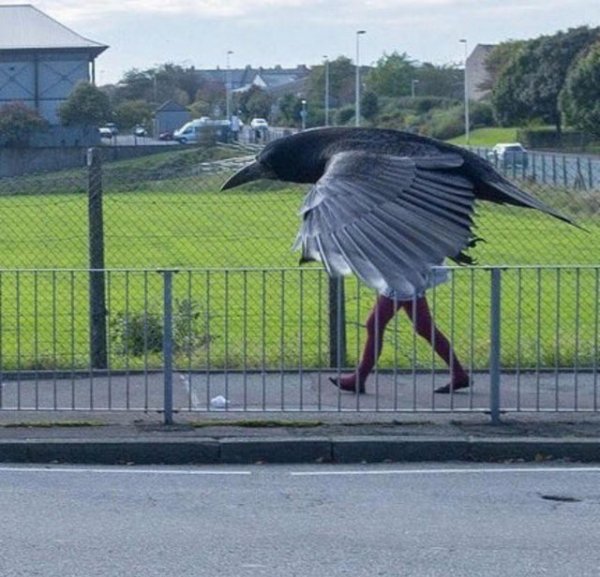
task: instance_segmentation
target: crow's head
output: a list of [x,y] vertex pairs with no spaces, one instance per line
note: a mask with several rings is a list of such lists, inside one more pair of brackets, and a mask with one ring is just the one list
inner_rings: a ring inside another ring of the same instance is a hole
[[323,174],[328,157],[328,148],[331,144],[331,140],[323,129],[315,129],[296,134],[273,141],[266,146],[256,158],[255,162],[244,167],[227,180],[222,186],[222,190],[233,188],[248,182],[260,179],[268,179],[299,183],[315,183]]

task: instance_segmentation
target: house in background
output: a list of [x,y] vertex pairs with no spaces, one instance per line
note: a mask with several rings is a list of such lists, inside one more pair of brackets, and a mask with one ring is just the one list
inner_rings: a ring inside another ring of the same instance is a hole
[[468,57],[466,62],[467,70],[467,92],[469,100],[474,101],[480,101],[489,96],[491,91],[487,86],[491,79],[490,75],[486,67],[486,62],[487,58],[496,45],[488,44],[477,44],[474,49]]
[[154,120],[153,133],[156,138],[162,133],[169,132],[171,133],[182,126],[191,119],[191,115],[187,108],[172,100],[169,100],[156,109],[154,116]]
[[57,111],[61,103],[67,99],[78,82],[85,81],[95,83],[95,58],[109,47],[85,38],[48,16],[31,5],[1,5],[0,10],[0,106],[9,102],[19,101],[34,109],[52,125],[59,124]]

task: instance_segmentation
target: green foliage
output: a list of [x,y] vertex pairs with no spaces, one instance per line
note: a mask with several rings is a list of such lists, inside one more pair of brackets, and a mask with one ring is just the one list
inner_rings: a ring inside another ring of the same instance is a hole
[[250,89],[244,92],[239,96],[238,107],[244,118],[249,119],[257,117],[269,119],[270,117],[271,108],[273,103],[273,98],[269,93],[257,86],[252,86]]
[[115,108],[114,114],[114,118],[119,127],[126,128],[131,128],[137,125],[148,125],[152,118],[153,109],[150,104],[143,100],[134,100],[130,101],[124,101]]
[[464,132],[464,108],[461,106],[456,106],[452,108],[444,110],[436,109],[425,122],[421,127],[420,131],[426,135],[437,139],[446,140],[455,137]]
[[[162,316],[158,313],[147,311],[119,311],[110,320],[110,336],[113,343],[113,350],[117,354],[139,357],[145,354],[160,353],[163,348],[164,329]],[[208,332],[209,316],[198,303],[189,299],[176,300],[173,316],[173,349],[175,353],[182,353],[189,356],[209,343],[211,339]]]
[[11,102],[0,107],[0,144],[9,147],[27,146],[27,145],[32,134],[47,127],[47,121],[40,116],[38,112],[28,107],[24,104],[20,102]]
[[372,68],[366,78],[365,82],[367,90],[382,96],[392,96],[397,97],[411,94],[411,83],[415,76],[415,66],[406,53],[400,54],[394,52],[389,55],[385,54],[378,60],[376,66]]
[[355,118],[355,110],[354,106],[345,106],[345,107],[338,109],[336,115],[336,124],[341,125],[345,125]]
[[590,48],[590,50],[575,63],[569,72],[560,98],[561,108],[568,122],[573,126],[587,132],[600,139],[600,41]]
[[364,92],[361,97],[361,114],[364,118],[368,120],[372,120],[378,114],[379,110],[379,106],[378,97],[376,93],[371,91]]
[[81,82],[75,88],[66,101],[59,107],[58,114],[63,125],[98,125],[108,121],[112,118],[109,97],[102,91],[93,85],[87,82]]
[[568,70],[584,49],[597,41],[600,35],[600,28],[589,28],[584,26],[563,32],[559,32],[551,36],[545,36],[526,42],[503,69],[494,88],[492,98],[496,116],[501,125],[520,124],[535,119],[554,125],[559,132],[561,128],[561,118],[558,99],[565,81]]

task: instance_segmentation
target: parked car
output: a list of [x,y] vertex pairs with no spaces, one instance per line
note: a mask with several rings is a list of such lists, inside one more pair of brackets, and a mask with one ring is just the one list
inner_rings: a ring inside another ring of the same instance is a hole
[[109,128],[113,136],[116,136],[120,133],[116,124],[112,122],[109,122],[105,124],[105,127]]
[[252,129],[268,129],[268,125],[267,121],[263,118],[253,118],[251,121],[250,125]]
[[105,138],[110,139],[113,137],[113,133],[109,127],[104,126],[98,128],[99,133],[101,138]]
[[158,139],[162,141],[172,141],[173,139],[173,132],[169,131],[166,131],[159,134]]
[[134,129],[134,135],[138,137],[143,137],[147,135],[147,132],[144,127],[137,125]]
[[514,143],[500,143],[495,145],[488,154],[488,159],[496,165],[500,167],[508,167],[519,166],[527,169],[528,161],[528,152],[520,143],[516,142]]

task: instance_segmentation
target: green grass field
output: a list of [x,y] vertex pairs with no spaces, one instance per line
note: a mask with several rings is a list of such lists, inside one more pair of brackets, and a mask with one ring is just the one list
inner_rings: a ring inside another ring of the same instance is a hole
[[[328,356],[327,278],[318,267],[297,268],[297,256],[289,251],[299,222],[298,212],[303,188],[266,190],[257,186],[247,190],[217,193],[223,175],[130,183],[105,190],[104,212],[106,267],[113,269],[220,269],[178,273],[175,285],[176,306],[191,305],[195,313],[177,319],[181,342],[177,354],[181,367],[282,368],[325,366]],[[503,363],[524,367],[593,366],[598,337],[598,270],[545,270],[525,269],[505,273],[503,308]],[[87,273],[81,272],[3,272],[0,281],[0,354],[3,369],[84,368],[88,365],[88,332]],[[87,201],[85,193],[50,190],[38,185],[46,194],[0,195],[0,269],[86,269],[88,260]],[[582,211],[579,221],[587,230],[581,230],[535,212],[482,204],[478,209],[478,234],[486,239],[473,252],[480,265],[599,265],[600,227],[596,216]],[[451,282],[432,295],[439,324],[451,335],[461,356],[475,369],[487,366],[489,351],[489,272],[483,269],[459,269]],[[147,327],[162,308],[162,287],[159,273],[114,272],[107,278],[109,318],[114,332],[118,319],[147,317]],[[428,367],[432,365],[431,350],[415,340],[404,317],[389,330],[381,367]],[[374,296],[351,279],[347,280],[348,363],[354,363],[362,345],[364,321]],[[121,341],[111,339],[112,364],[114,368],[158,366],[161,355],[134,356]],[[198,337],[191,346],[184,346],[186,327]],[[222,268],[249,267],[257,270],[225,272]],[[543,192],[549,198],[565,194],[549,190]]]

